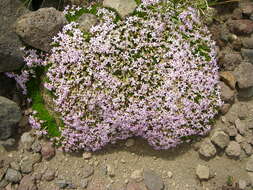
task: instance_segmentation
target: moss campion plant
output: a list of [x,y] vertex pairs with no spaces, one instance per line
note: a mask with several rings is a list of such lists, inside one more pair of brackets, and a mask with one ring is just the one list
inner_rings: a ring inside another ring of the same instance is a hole
[[[218,81],[218,69],[216,61],[216,47],[207,28],[201,21],[195,9],[191,8],[183,9],[178,3],[177,7],[169,1],[165,3],[157,0],[143,0],[133,14],[120,20],[114,11],[100,7],[95,10],[91,8],[86,10],[78,7],[67,7],[65,11],[66,17],[71,21],[53,40],[54,47],[49,55],[42,61],[34,54],[32,58],[26,57],[27,65],[34,69],[31,65],[37,63],[47,68],[43,85],[51,94],[54,106],[54,111],[60,115],[63,125],[59,127],[61,143],[66,151],[73,151],[82,149],[95,151],[110,143],[114,143],[118,140],[136,136],[144,137],[154,149],[168,149],[176,146],[193,136],[206,134],[210,129],[213,120],[221,103]],[[73,20],[85,12],[90,11],[99,18],[99,23],[91,28],[89,32],[81,31],[78,27],[78,23]],[[43,124],[36,112],[30,118],[31,124],[37,129],[45,131],[51,127]]]

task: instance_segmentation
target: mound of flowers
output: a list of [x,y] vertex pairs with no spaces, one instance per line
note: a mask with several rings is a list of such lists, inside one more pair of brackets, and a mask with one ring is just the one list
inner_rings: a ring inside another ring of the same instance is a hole
[[[99,23],[91,28],[88,33],[80,30],[77,22],[70,22],[54,39],[52,52],[42,61],[38,56],[29,54],[27,63],[30,69],[37,64],[46,68],[45,79],[42,85],[50,92],[53,103],[53,109],[59,115],[63,124],[59,129],[61,134],[59,138],[65,150],[72,151],[81,149],[95,151],[110,143],[114,143],[118,140],[136,136],[144,137],[154,149],[168,149],[176,146],[192,136],[206,134],[210,129],[214,118],[221,103],[218,82],[218,69],[216,61],[215,44],[212,40],[209,32],[202,22],[196,10],[190,7],[177,13],[169,1],[165,4],[158,1],[149,1],[145,0],[139,5],[134,14],[120,20],[114,11],[104,8],[98,8],[95,14],[99,19]],[[37,111],[30,118],[31,123],[36,129],[44,131],[51,127],[43,125],[43,121],[37,117]],[[67,17],[78,15],[82,12],[82,8],[75,7],[65,9]]]

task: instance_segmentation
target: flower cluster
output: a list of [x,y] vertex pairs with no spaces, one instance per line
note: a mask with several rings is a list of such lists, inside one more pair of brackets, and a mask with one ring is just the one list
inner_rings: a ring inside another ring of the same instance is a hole
[[61,128],[64,150],[71,151],[82,149],[96,151],[109,143],[113,143],[120,139],[124,139],[134,136],[140,136],[146,139],[156,149],[166,149],[177,146],[187,137],[206,134],[211,129],[211,121],[217,113],[217,109],[221,104],[218,82],[218,68],[216,62],[215,44],[205,26],[201,23],[196,11],[190,8],[178,14],[172,9],[164,10],[164,6],[155,0],[145,0],[138,6],[136,14],[119,21],[115,22],[116,14],[110,10],[101,7],[96,14],[100,19],[100,23],[90,29],[90,36],[86,37],[78,27],[78,23],[72,22],[64,27],[62,31],[53,40],[57,46],[53,48],[48,60],[50,66],[46,74],[47,82],[43,86],[53,93],[54,111],[60,115],[65,127]]

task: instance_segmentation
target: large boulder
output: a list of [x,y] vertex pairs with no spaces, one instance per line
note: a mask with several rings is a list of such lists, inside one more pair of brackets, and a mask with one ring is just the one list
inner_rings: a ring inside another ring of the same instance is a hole
[[14,132],[14,130],[21,118],[21,113],[20,109],[15,102],[12,101],[6,98],[0,96],[0,136],[0,140],[4,140],[10,137]]
[[17,19],[19,17],[25,13],[29,12],[28,11],[22,4],[19,0],[1,0],[0,3],[0,36],[0,73],[3,72],[16,70],[20,68],[23,64],[23,55],[21,50],[19,49],[22,47],[22,43],[19,39],[14,30],[13,24]]
[[67,20],[62,12],[58,11],[54,8],[42,8],[37,11],[33,12],[31,12],[20,17],[17,21],[15,25],[15,28],[16,32],[21,38],[25,43],[35,48],[39,49],[43,51],[48,52],[50,51],[51,47],[52,38],[58,33],[65,24],[67,24]]

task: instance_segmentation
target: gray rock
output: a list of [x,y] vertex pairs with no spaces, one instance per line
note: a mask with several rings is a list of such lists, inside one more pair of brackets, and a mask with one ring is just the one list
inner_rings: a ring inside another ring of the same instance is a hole
[[[93,176],[94,170],[91,166],[88,165],[84,167],[83,172],[84,173],[82,173],[84,178],[87,178],[91,176],[92,174]],[[114,174],[115,175],[113,172],[114,172],[112,168],[113,167],[108,167],[108,164],[107,167],[107,172],[109,176],[110,174],[110,176]]]
[[226,154],[231,157],[235,157],[236,158],[240,156],[241,152],[241,148],[239,143],[235,141],[231,141],[228,146],[225,150]]
[[0,113],[0,140],[4,140],[9,138],[15,131],[15,129],[18,123],[21,118],[21,111],[19,107],[18,107],[16,103],[6,98],[0,96],[0,108],[1,106]]
[[228,126],[225,130],[227,134],[231,137],[235,137],[238,133],[236,127],[233,125],[229,125],[231,126]]
[[237,103],[234,103],[225,116],[226,120],[231,123],[234,123],[236,119],[240,118],[241,119],[246,119],[244,118],[248,117],[249,111],[248,106],[246,104],[239,102],[235,102]]
[[244,39],[242,39],[242,43],[244,48],[249,49],[253,49],[253,34],[252,36]]
[[225,69],[229,71],[233,71],[242,61],[242,58],[240,54],[238,53],[222,52],[220,53],[223,55],[221,59],[220,58],[219,62]]
[[253,172],[253,154],[249,159],[247,163],[246,164],[246,170],[250,172]]
[[253,49],[246,49],[242,48],[241,51],[241,53],[244,59],[252,63],[253,63]]
[[16,142],[15,139],[11,138],[8,139],[4,141],[0,141],[0,145],[2,145],[6,148],[8,148],[6,149],[10,148],[14,146]]
[[201,180],[208,180],[210,177],[210,171],[208,167],[203,165],[201,165],[199,164],[196,169],[196,173],[197,177]]
[[242,121],[239,119],[238,118],[235,122],[235,125],[238,131],[241,135],[245,135],[246,134],[247,126],[246,128],[246,123]]
[[116,10],[122,18],[123,17],[124,17],[128,15],[134,11],[137,6],[136,2],[134,1],[136,0],[104,0],[103,2],[103,6],[112,8]]
[[251,34],[253,31],[253,21],[246,19],[239,19],[237,20],[230,20],[228,23],[228,24],[230,31],[236,34],[241,35]]
[[42,148],[41,145],[38,140],[35,140],[31,147],[32,151],[35,153],[39,153],[40,152]]
[[7,186],[9,182],[4,179],[2,180],[0,180],[0,188],[3,188]]
[[26,14],[19,18],[16,23],[15,26],[16,33],[18,34],[25,43],[35,48],[48,52],[50,51],[51,47],[52,38],[56,35],[67,22],[63,13],[59,11],[58,11],[54,8],[42,8],[37,11]]
[[18,162],[14,161],[10,163],[10,167],[15,170],[20,171],[20,166]]
[[211,138],[211,141],[220,148],[222,149],[226,147],[229,143],[229,136],[225,133],[222,131],[215,131]]
[[253,74],[253,64],[245,62],[243,62],[243,63],[239,65],[236,69],[234,73],[236,78],[237,79],[239,88],[248,88],[253,86],[253,77],[252,72]]
[[41,161],[41,155],[37,153],[33,154],[30,154],[23,159],[22,159],[20,163],[21,171],[23,173],[27,174],[32,172],[33,170],[33,166],[36,162],[37,163]]
[[55,176],[55,171],[53,170],[48,170],[44,173],[43,178],[44,180],[49,181],[50,181],[54,180]]
[[21,181],[19,186],[18,186],[17,190],[36,190],[38,189],[35,181],[32,177],[33,176],[27,175],[23,177]]
[[253,87],[249,87],[249,88],[240,89],[238,95],[239,98],[249,98],[253,96]]
[[0,16],[1,20],[0,31],[0,72],[13,71],[19,69],[23,64],[24,63],[23,58],[23,52],[19,49],[23,46],[17,35],[15,33],[13,28],[13,24],[17,19],[17,18],[25,13],[29,12],[28,11],[19,0],[1,0],[0,3]]
[[241,148],[244,150],[247,155],[251,155],[252,153],[252,149],[251,145],[247,142],[242,142],[241,144]]
[[22,178],[22,176],[20,172],[15,170],[11,168],[9,168],[6,173],[5,178],[7,181],[14,183],[18,183]]
[[209,159],[215,156],[216,154],[216,149],[214,145],[213,145],[209,139],[205,140],[201,143],[199,150],[199,154]]
[[97,24],[98,20],[96,16],[92,14],[84,13],[86,14],[81,15],[77,21],[79,24],[79,28],[84,31],[87,32],[89,32],[91,27]]
[[20,141],[23,146],[24,146],[26,150],[30,150],[33,143],[35,139],[34,138],[29,132],[26,132],[22,134],[21,139]]
[[160,176],[157,175],[154,171],[150,170],[144,170],[143,176],[144,178],[144,183],[148,189],[149,190],[163,190],[164,188],[164,183]]
[[219,82],[219,86],[221,87],[221,96],[222,100],[224,100],[226,102],[233,102],[235,94],[235,91],[233,90],[229,87],[223,82]]
[[236,142],[240,143],[245,142],[245,138],[239,134],[237,134],[235,138]]

